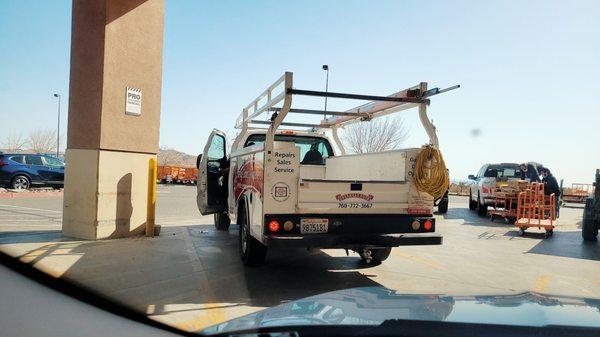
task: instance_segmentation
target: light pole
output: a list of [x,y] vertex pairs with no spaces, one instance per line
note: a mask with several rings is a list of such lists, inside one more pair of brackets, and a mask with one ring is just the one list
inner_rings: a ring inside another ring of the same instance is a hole
[[[328,65],[324,65],[323,64],[322,69],[326,71],[326,86],[325,90],[327,94],[328,91],[328,79],[329,69]],[[327,119],[326,115],[327,107],[327,97],[325,97],[324,112],[324,119]]]
[[58,108],[57,127],[57,142],[56,157],[59,158],[60,138],[60,101],[61,97],[60,94],[54,93],[54,97],[57,97],[58,99]]

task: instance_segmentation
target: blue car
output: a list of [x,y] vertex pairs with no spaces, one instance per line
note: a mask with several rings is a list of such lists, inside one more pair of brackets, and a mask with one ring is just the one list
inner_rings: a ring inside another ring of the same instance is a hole
[[53,156],[37,154],[12,154],[0,153],[0,184],[13,189],[28,189],[33,186],[50,186],[57,189],[63,187],[64,183],[64,162]]

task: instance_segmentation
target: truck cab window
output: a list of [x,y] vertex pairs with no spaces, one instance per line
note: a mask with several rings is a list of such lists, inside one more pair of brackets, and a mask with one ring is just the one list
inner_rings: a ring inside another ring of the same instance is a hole
[[225,140],[222,136],[218,135],[215,135],[212,139],[212,141],[209,149],[207,154],[208,156],[208,160],[210,161],[214,161],[222,159],[225,157]]
[[[301,162],[301,164],[317,165],[324,165],[324,159],[322,149],[319,152],[319,144],[312,144],[309,149],[303,156],[301,152],[301,158],[303,158]],[[301,151],[302,153],[302,148]]]
[[498,170],[495,168],[488,168],[485,173],[484,176],[484,177],[489,178],[496,178],[498,175]]
[[519,170],[518,166],[508,165],[489,165],[483,177],[507,179],[511,178],[518,178]]
[[[293,142],[296,147],[299,147],[300,151],[301,164],[318,165],[324,165],[326,158],[333,156],[333,152],[331,146],[327,140],[319,137],[292,135],[275,135],[275,141],[282,141]],[[245,143],[244,147],[256,145],[264,145],[265,134],[253,134],[248,137]]]
[[499,176],[507,178],[516,178],[518,170],[514,168],[504,168],[501,170],[499,170]]

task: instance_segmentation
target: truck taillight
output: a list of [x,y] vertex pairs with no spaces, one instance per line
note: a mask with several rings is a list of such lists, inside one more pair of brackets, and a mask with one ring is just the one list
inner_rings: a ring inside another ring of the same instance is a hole
[[276,220],[272,220],[268,223],[268,227],[269,231],[274,232],[275,232],[279,231],[280,227],[280,225],[278,221]]
[[485,185],[482,185],[482,192],[488,194],[486,193],[490,193],[490,189],[489,186]]
[[432,229],[432,225],[433,226],[431,221],[430,220],[426,220],[423,225],[423,226],[426,231],[430,231]]

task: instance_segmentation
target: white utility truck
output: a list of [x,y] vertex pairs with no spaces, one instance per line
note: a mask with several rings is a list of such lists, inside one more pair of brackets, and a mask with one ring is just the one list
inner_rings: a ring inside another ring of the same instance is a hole
[[[225,133],[214,129],[198,160],[197,205],[202,215],[214,214],[216,229],[227,230],[232,219],[239,225],[239,251],[244,264],[258,265],[264,262],[268,247],[338,248],[356,251],[366,263],[380,262],[388,258],[392,247],[403,245],[440,245],[442,237],[435,234],[434,199],[441,198],[448,186],[447,172],[440,155],[436,161],[432,156],[420,161],[419,155],[427,151],[437,151],[438,142],[434,127],[427,117],[426,110],[430,96],[459,87],[428,89],[425,82],[389,96],[374,96],[293,89],[293,73],[287,72],[246,107],[236,121],[235,127],[240,130],[228,154]],[[338,135],[338,129],[357,122],[366,121],[411,108],[418,108],[420,119],[430,139],[430,144],[424,147],[363,154],[347,154]],[[292,98],[297,95],[340,98],[372,101],[347,111],[327,111],[292,108]],[[303,114],[324,116],[320,123],[313,124],[283,121],[293,114]],[[418,186],[435,184],[434,178],[441,182],[437,186],[442,195],[434,196]],[[444,176],[432,177],[436,172],[443,172]]]

